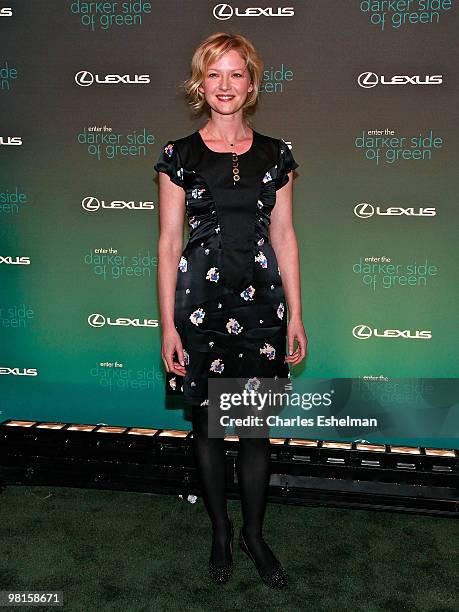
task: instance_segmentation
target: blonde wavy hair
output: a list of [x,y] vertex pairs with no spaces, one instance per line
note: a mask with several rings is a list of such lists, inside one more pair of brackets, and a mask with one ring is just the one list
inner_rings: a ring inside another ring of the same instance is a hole
[[195,115],[200,116],[205,110],[210,116],[210,109],[202,92],[198,89],[204,78],[208,66],[212,63],[219,60],[222,55],[231,50],[236,50],[241,56],[245,62],[253,87],[252,91],[248,95],[242,110],[244,115],[254,112],[258,101],[259,87],[263,77],[263,62],[252,43],[242,35],[218,32],[211,35],[201,42],[194,52],[191,62],[191,76],[181,85],[184,89],[188,104],[192,107]]

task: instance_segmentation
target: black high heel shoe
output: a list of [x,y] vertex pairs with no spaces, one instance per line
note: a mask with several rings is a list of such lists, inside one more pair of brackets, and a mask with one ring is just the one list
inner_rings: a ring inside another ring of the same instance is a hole
[[278,562],[274,568],[266,573],[262,573],[256,563],[246,543],[241,528],[239,535],[239,543],[241,550],[253,561],[261,579],[265,585],[271,588],[278,589],[284,588],[288,586],[288,577],[282,565]]
[[233,549],[234,529],[232,521],[230,521],[230,552],[231,558],[230,562],[224,565],[219,566],[214,564],[210,558],[209,561],[209,574],[213,581],[219,584],[225,584],[231,579],[233,570],[233,560],[232,562]]

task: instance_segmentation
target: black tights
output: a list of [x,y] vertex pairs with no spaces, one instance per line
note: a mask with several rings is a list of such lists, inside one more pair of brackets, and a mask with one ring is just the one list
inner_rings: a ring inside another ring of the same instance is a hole
[[[227,510],[224,442],[223,438],[208,438],[208,406],[197,406],[192,408],[193,440],[194,456],[200,479],[204,502],[212,525],[213,533],[211,556],[216,565],[228,563],[230,525]],[[272,569],[277,561],[270,548],[263,540],[262,533],[263,522],[267,500],[270,474],[270,443],[268,438],[239,438],[240,446],[237,467],[243,522],[242,530],[244,538],[258,566],[266,572]]]

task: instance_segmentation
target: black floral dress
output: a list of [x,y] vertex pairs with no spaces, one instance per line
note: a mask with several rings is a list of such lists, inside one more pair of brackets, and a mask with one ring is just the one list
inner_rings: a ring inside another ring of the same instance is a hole
[[[180,395],[188,405],[208,405],[208,378],[213,377],[245,378],[247,389],[257,389],[260,378],[290,378],[289,366],[284,360],[286,352],[287,308],[278,262],[268,234],[271,212],[276,202],[276,191],[288,182],[288,172],[298,167],[287,144],[283,140],[263,135],[254,130],[251,148],[244,154],[218,153],[208,148],[198,131],[179,139],[165,143],[154,169],[167,173],[172,181],[184,189],[187,218],[189,226],[189,239],[178,264],[174,315],[175,325],[182,341],[187,372],[184,377],[166,372],[166,395]],[[233,168],[236,164],[239,180],[234,179]]]

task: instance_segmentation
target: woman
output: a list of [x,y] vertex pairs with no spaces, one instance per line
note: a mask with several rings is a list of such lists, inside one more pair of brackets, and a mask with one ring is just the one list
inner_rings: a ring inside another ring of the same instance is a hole
[[[192,58],[191,75],[184,85],[191,106],[200,113],[207,112],[208,120],[204,127],[187,136],[165,144],[155,168],[160,174],[160,223],[158,281],[162,330],[162,357],[166,370],[167,394],[180,394],[192,408],[193,448],[205,504],[212,524],[213,536],[209,564],[209,575],[218,583],[226,583],[232,575],[233,524],[227,515],[224,440],[208,436],[209,413],[208,378],[249,376],[248,383],[255,384],[259,377],[278,378],[290,376],[288,364],[296,365],[305,357],[307,341],[301,317],[300,279],[297,241],[292,224],[292,174],[297,165],[285,141],[260,134],[248,126],[247,114],[254,110],[263,73],[263,64],[252,44],[243,36],[216,32],[199,45]],[[261,535],[270,477],[270,438],[241,438],[237,466],[243,522],[239,537],[240,547],[253,561],[263,582],[274,589],[288,585],[287,573]],[[189,240],[183,252],[183,222],[186,211],[190,228]],[[289,324],[286,323],[285,297],[288,303]],[[289,356],[284,355],[287,334]]]

